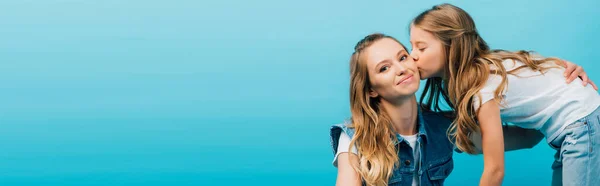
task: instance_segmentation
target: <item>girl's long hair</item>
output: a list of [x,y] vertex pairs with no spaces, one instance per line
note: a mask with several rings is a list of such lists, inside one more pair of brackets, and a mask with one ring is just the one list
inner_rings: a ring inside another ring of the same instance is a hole
[[[480,130],[476,117],[478,112],[473,106],[473,101],[485,84],[491,74],[500,76],[502,80],[500,86],[494,91],[494,101],[502,104],[502,95],[507,85],[507,74],[513,74],[520,69],[527,68],[544,73],[549,67],[541,64],[558,59],[554,58],[538,58],[525,51],[512,52],[501,50],[490,50],[486,42],[481,38],[476,29],[474,21],[469,14],[460,8],[449,4],[441,4],[423,12],[414,19],[411,24],[431,33],[443,43],[447,61],[444,70],[448,77],[428,79],[420,101],[422,106],[428,109],[440,111],[438,103],[440,95],[455,112],[456,117],[448,131],[455,144],[460,150],[470,153],[474,153],[474,147],[469,137],[471,133]],[[508,59],[522,62],[525,64],[508,72],[501,62]]]

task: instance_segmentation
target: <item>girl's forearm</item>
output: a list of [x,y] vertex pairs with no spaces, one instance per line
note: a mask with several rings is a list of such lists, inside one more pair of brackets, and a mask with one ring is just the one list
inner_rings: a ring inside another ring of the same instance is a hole
[[501,166],[498,166],[494,167],[490,167],[492,168],[485,167],[482,176],[480,180],[480,186],[498,186],[502,184],[502,182],[504,175],[504,170]]

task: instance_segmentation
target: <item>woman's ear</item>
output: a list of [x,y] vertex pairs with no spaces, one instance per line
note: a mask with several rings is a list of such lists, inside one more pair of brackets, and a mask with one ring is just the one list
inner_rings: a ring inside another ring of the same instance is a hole
[[371,89],[370,89],[368,94],[369,94],[370,97],[374,98],[378,97],[378,93],[374,91]]

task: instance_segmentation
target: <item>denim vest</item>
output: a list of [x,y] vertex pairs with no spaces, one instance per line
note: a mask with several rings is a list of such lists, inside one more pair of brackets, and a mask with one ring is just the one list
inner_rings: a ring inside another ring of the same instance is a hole
[[[438,113],[419,109],[418,118],[418,132],[417,134],[418,148],[420,148],[420,164],[415,164],[413,155],[413,151],[408,142],[398,135],[396,135],[398,139],[395,147],[398,148],[399,166],[394,167],[393,174],[390,178],[388,184],[391,186],[411,186],[413,181],[413,177],[416,170],[420,186],[426,186],[443,185],[443,183],[453,169],[453,160],[452,158],[454,146],[449,140],[446,132],[452,121]],[[331,143],[334,155],[337,153],[338,142],[341,132],[348,134],[352,138],[355,130],[349,126],[349,122],[345,124],[339,124],[332,126],[330,131]]]

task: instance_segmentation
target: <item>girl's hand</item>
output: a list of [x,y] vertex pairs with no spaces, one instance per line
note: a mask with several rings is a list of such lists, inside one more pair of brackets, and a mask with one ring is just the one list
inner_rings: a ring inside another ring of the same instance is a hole
[[565,71],[563,75],[567,78],[567,83],[571,83],[572,81],[578,77],[583,80],[583,85],[586,86],[589,82],[597,92],[598,88],[592,81],[591,81],[582,67],[578,65],[568,61],[564,60],[563,59],[561,64],[564,68],[565,66]]

